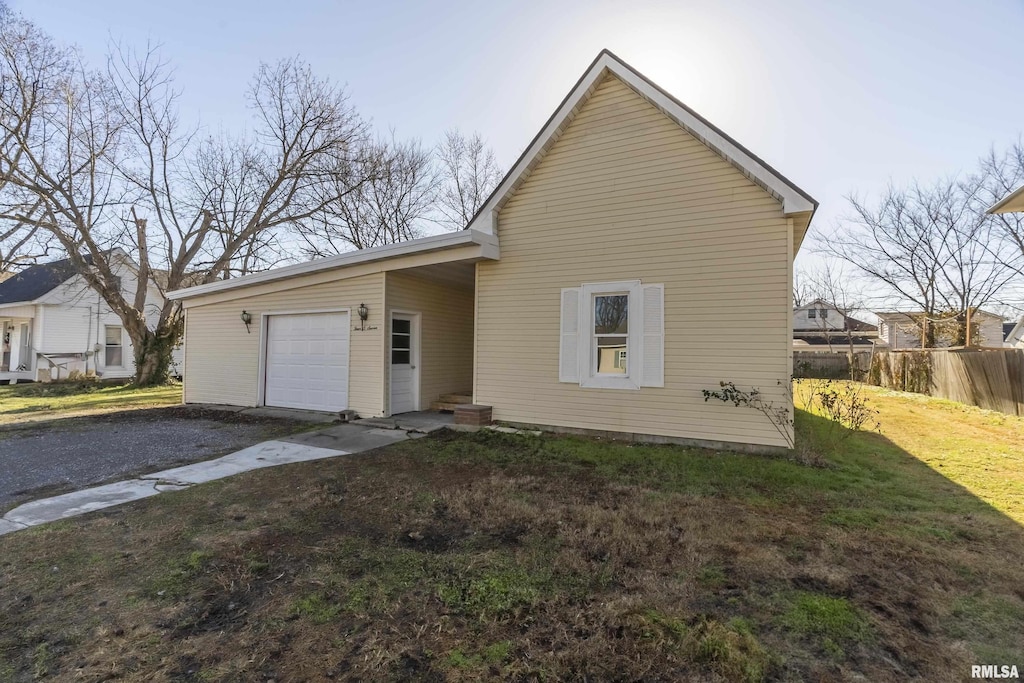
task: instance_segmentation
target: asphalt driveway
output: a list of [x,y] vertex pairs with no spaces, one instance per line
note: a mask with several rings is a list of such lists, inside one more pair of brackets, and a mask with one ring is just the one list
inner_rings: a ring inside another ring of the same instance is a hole
[[58,420],[0,431],[0,513],[26,501],[155,470],[220,456],[262,441],[286,435],[307,427],[306,423],[285,419],[182,407],[170,407]]

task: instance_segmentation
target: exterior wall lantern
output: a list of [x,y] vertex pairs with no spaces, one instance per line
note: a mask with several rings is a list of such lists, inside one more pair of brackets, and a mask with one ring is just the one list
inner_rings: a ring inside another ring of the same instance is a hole
[[245,324],[247,333],[251,333],[250,327],[252,319],[252,315],[243,309],[240,315],[241,320]]
[[365,330],[365,324],[368,318],[369,311],[365,303],[361,303],[357,310],[361,323],[360,330]]

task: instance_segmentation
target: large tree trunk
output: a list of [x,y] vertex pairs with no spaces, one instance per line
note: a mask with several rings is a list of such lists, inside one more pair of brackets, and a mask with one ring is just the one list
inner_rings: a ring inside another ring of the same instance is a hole
[[134,349],[135,369],[134,383],[138,386],[153,386],[168,382],[173,350],[177,340],[178,336],[173,328],[158,327],[156,331],[151,331],[144,327],[137,331],[129,330],[129,335],[132,339]]

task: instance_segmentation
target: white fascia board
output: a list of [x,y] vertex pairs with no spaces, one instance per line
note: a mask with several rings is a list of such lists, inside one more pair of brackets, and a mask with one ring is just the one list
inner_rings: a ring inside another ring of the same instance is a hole
[[[38,304],[34,301],[23,301],[21,302],[9,302],[4,304],[0,304],[0,315],[2,315],[6,312],[19,309],[34,309]],[[19,317],[34,317],[31,315],[27,316],[16,316]]]
[[364,249],[315,260],[305,263],[282,267],[263,272],[167,292],[166,297],[172,300],[180,300],[197,296],[265,283],[375,261],[475,244],[481,246],[482,255],[486,258],[497,259],[499,254],[497,238],[493,235],[471,230],[463,230],[457,232],[421,238],[394,244]]
[[1009,342],[1011,343],[1024,338],[1024,317],[1022,317],[1015,325],[1005,339],[1004,342]]
[[494,234],[497,221],[497,212],[517,186],[522,178],[565,125],[569,118],[607,73],[613,74],[647,99],[682,127],[771,193],[782,202],[784,214],[788,216],[811,213],[817,209],[817,202],[810,198],[777,172],[705,120],[660,89],[634,69],[607,51],[602,52],[555,112],[470,223],[467,228]]
[[998,214],[1016,212],[1024,212],[1024,185],[1005,197],[986,210],[987,214]]

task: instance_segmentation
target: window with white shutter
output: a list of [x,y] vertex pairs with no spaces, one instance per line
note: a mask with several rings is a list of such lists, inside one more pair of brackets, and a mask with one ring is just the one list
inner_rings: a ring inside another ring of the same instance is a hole
[[630,389],[664,386],[664,284],[643,285],[636,280],[630,281],[584,284],[577,288],[566,288],[561,291],[559,381],[573,383],[589,388]]
[[[638,389],[641,359],[639,346],[641,322],[640,317],[640,281],[621,281],[623,282],[591,283],[581,285],[581,307],[579,345],[580,367],[580,385],[587,388]],[[624,351],[625,367],[615,367],[615,359]]]

